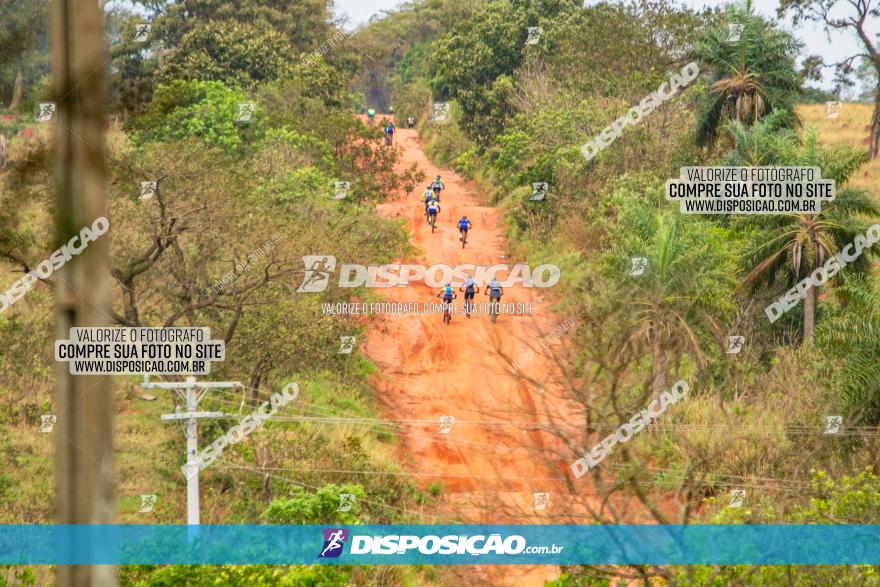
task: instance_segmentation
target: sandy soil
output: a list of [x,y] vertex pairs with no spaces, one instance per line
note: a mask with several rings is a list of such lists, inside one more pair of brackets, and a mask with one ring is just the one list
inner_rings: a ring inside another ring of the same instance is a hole
[[[547,432],[534,429],[574,407],[562,399],[559,385],[554,384],[552,362],[538,355],[521,370],[529,377],[515,376],[510,366],[552,330],[560,321],[547,311],[552,300],[548,289],[516,287],[505,289],[504,303],[532,302],[535,312],[532,316],[502,316],[493,325],[488,315],[454,315],[450,325],[444,325],[441,314],[385,317],[369,333],[364,350],[382,371],[376,382],[388,419],[418,421],[401,424],[400,459],[421,486],[441,480],[443,503],[423,523],[453,522],[510,524],[586,522],[577,495],[572,495],[565,481],[567,466],[562,442]],[[378,206],[382,215],[405,218],[412,243],[424,253],[419,257],[400,262],[453,265],[464,263],[488,265],[517,262],[507,257],[500,210],[480,204],[474,187],[451,171],[436,167],[425,157],[416,130],[398,129],[394,144],[404,148],[402,167],[416,163],[429,178],[410,193]],[[457,567],[463,585],[539,585],[558,574],[557,566]],[[439,174],[445,183],[436,232],[425,222],[420,196],[428,182]],[[437,302],[437,290],[420,283],[385,291],[389,302]],[[464,213],[474,222],[466,248],[462,248],[455,223]],[[441,416],[454,416],[456,420],[450,433],[439,433]],[[548,505],[535,508],[535,493],[550,493]],[[478,303],[489,299],[480,290]]]

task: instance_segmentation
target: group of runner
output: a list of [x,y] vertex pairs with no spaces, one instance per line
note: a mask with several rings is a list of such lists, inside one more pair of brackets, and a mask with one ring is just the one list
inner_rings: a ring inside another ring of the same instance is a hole
[[[392,120],[388,119],[383,119],[383,124],[384,142],[385,146],[393,146],[393,136],[396,130],[396,128]],[[368,122],[371,126],[373,124],[375,116],[375,110],[370,108],[367,112]],[[411,115],[407,120],[407,125],[411,130],[415,125],[415,119]]]
[[[486,285],[484,294],[489,296],[491,320],[495,322],[500,311],[500,300],[503,294],[503,289],[499,281],[494,277]],[[467,275],[458,291],[464,291],[464,314],[469,318],[474,313],[475,307],[474,297],[480,290],[473,277]],[[444,310],[444,322],[448,324],[451,320],[451,305],[458,296],[451,283],[447,283],[435,297],[440,298],[446,306]]]
[[[436,221],[436,217],[440,210],[440,192],[446,188],[439,174],[432,183],[428,185],[423,195],[423,201],[425,205],[425,214],[429,224],[433,227]],[[469,318],[474,312],[474,297],[480,290],[472,276],[467,276],[458,291],[464,292],[464,313]],[[491,314],[493,322],[497,319],[499,304],[503,291],[501,284],[494,277],[486,285],[484,295],[488,295],[490,299]],[[450,283],[447,283],[437,295],[447,306],[444,312],[444,322],[448,324],[451,320],[451,312],[449,306],[457,298],[457,294]],[[458,221],[457,225],[463,248],[467,241],[467,236],[473,222],[464,214]]]
[[[433,227],[436,223],[436,218],[440,211],[440,193],[445,187],[439,174],[432,183],[427,186],[423,194],[422,199],[425,206],[425,214],[427,222]],[[467,236],[472,224],[471,220],[465,214],[458,220],[457,224],[463,249],[467,241]]]
[[[425,208],[425,216],[433,231],[436,225],[436,220],[440,210],[440,192],[446,188],[441,178],[438,174],[432,183],[428,184],[422,198]],[[472,276],[467,276],[458,290],[464,293],[464,314],[469,318],[474,311],[474,297],[480,290]],[[484,294],[489,296],[491,315],[493,322],[497,319],[501,299],[503,292],[501,284],[493,277],[486,285]],[[446,305],[443,318],[447,325],[451,320],[451,304],[458,297],[451,283],[447,283],[437,295]],[[458,221],[457,225],[463,248],[467,242],[467,236],[472,224],[471,220],[464,214]],[[385,146],[391,146],[396,128],[391,120],[385,120],[383,130],[385,137]],[[376,112],[370,108],[368,112],[368,120],[371,124]],[[413,118],[409,116],[407,123],[409,128],[413,128],[415,122]]]

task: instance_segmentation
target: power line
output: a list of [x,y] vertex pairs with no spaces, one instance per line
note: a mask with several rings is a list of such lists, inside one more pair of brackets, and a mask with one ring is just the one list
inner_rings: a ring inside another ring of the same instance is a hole
[[[681,432],[711,430],[729,430],[733,432],[747,433],[766,432],[784,434],[838,436],[876,436],[880,434],[876,427],[868,426],[841,427],[836,433],[825,433],[823,426],[795,425],[771,426],[748,426],[738,427],[730,425],[700,424],[679,424],[671,423],[658,425],[654,428],[659,431],[676,431]],[[358,425],[381,427],[401,428],[405,425],[418,426],[438,426],[439,420],[409,419],[388,419],[361,417],[328,416],[320,415],[314,416],[302,415],[300,416],[277,416],[272,419],[278,421]],[[525,431],[540,431],[556,434],[555,430],[548,424],[524,424],[516,422],[455,420],[454,425],[478,427],[497,427]],[[593,425],[590,430],[616,430],[620,425]],[[233,405],[239,405],[235,402],[214,398],[214,400]],[[313,409],[307,409],[303,411],[321,414],[315,410],[321,407],[316,405]]]
[[[824,428],[822,424],[813,425],[809,424],[750,425],[740,426],[724,423],[671,423],[657,423],[652,428],[662,431],[714,430],[718,429],[751,432],[767,431],[790,434],[816,434],[818,430],[824,435]],[[281,416],[274,418],[283,421],[308,421],[347,424],[374,424],[383,426],[408,425],[437,426],[440,419],[406,419],[361,417],[335,408],[302,402],[301,407],[310,406],[317,410],[336,412],[342,415],[309,420],[299,417]],[[549,424],[492,420],[463,420],[455,419],[455,425],[496,427],[511,428],[519,430],[537,430],[553,432]],[[842,436],[858,434],[868,436],[880,435],[880,428],[873,426],[841,426],[838,431],[827,436]],[[621,424],[595,424],[590,426],[590,430],[616,430]],[[252,407],[258,407],[258,403]]]
[[[243,469],[264,472],[321,473],[364,475],[417,477],[434,478],[486,479],[498,481],[528,481],[532,480],[545,481],[567,481],[566,477],[516,476],[510,477],[504,476],[424,473],[381,471],[373,469],[360,470],[354,469],[322,469],[316,468],[306,469],[275,467],[248,467],[233,465],[222,465],[221,468],[232,469]],[[759,489],[781,490],[784,488],[801,492],[810,486],[790,481],[782,477],[775,477],[734,475],[703,472],[691,476],[695,482],[706,481],[705,477],[718,477],[729,481],[722,481],[714,479],[709,483],[714,485],[739,488],[744,487]],[[688,477],[687,473],[678,470],[648,467],[640,467],[640,471],[664,473],[683,478]],[[752,480],[772,482],[781,482],[781,486],[768,484],[764,485],[748,484]],[[626,465],[608,465],[603,468],[618,470],[631,470]],[[639,484],[656,487],[656,482],[636,480]]]
[[[376,470],[336,469],[305,469],[270,467],[261,467],[256,470],[265,471],[281,471],[299,473],[320,473],[353,474],[418,477],[439,478],[491,479],[501,481],[540,480],[545,480],[564,481],[565,477],[543,477],[529,476],[499,477],[487,475],[441,474],[383,471]],[[246,468],[233,465],[224,465],[223,468]]]
[[[389,422],[437,425],[438,419],[429,420],[421,419],[368,418],[355,415],[345,412],[340,409],[327,406],[320,406],[313,404],[305,402],[298,402],[299,405],[308,405],[329,411],[334,411],[346,416],[351,416],[355,419],[365,421],[370,421],[387,425]],[[498,420],[464,420],[456,419],[456,424],[481,425],[496,426],[518,427],[525,429],[543,425],[526,422],[521,423]],[[532,417],[539,416],[549,417],[549,414],[535,414],[531,412],[522,411],[518,414]],[[261,391],[248,386],[244,385],[241,387],[254,391]],[[263,402],[254,402],[254,408]]]
[[[377,428],[385,428],[386,433],[388,428],[397,433],[422,434],[433,437],[434,441],[441,437],[452,442],[465,444],[491,450],[497,454],[503,451],[507,453],[515,452],[519,450],[530,450],[527,446],[505,447],[500,447],[496,444],[467,440],[454,437],[450,435],[437,432],[420,431],[411,429],[407,430],[394,422],[384,423],[380,420],[369,420],[374,423],[368,425]],[[333,421],[328,420],[290,416],[274,416],[271,421],[286,422],[300,422],[314,424],[343,425],[355,422],[355,419],[348,420],[340,419]],[[240,415],[224,414],[216,419],[225,420],[238,420]],[[211,400],[234,405],[239,405],[216,397]],[[434,421],[432,425],[438,425],[439,422]]]
[[[364,470],[344,469],[302,469],[275,467],[250,467],[229,465],[222,468],[243,470],[268,476],[316,490],[317,488],[276,474],[281,471],[304,474],[332,474],[394,476],[417,478],[492,480],[501,482],[534,480],[559,482],[566,481],[566,477],[503,476],[380,471],[373,469]],[[699,471],[692,475],[697,483],[707,483],[715,487],[744,488],[766,491],[803,494],[807,486],[790,482],[784,478],[735,475]],[[428,425],[437,425],[438,421],[432,420],[382,419],[365,417],[289,416],[276,416],[273,420],[321,425],[366,425],[397,429],[400,433],[417,434],[431,434],[415,429],[403,429],[403,424]],[[818,434],[821,428],[802,424],[783,426],[750,426],[739,428],[740,431],[770,431],[779,433]],[[502,450],[509,453],[518,450],[535,450],[531,447],[523,446],[508,448],[492,444],[466,440],[444,434],[446,440],[450,441],[461,450],[458,443],[490,449],[495,455]],[[658,427],[661,431],[674,430],[678,431],[737,428],[728,424],[677,424],[669,423]],[[456,420],[454,424],[483,425],[521,429],[517,423],[498,421],[462,421]],[[687,478],[688,474],[680,470],[644,467],[639,470],[683,479]],[[327,406],[301,405],[303,411],[315,413],[319,409],[327,411],[340,411]],[[657,482],[631,479],[626,482],[635,482],[648,487],[657,488]],[[877,432],[874,427],[853,427],[846,430]],[[627,466],[607,464],[606,468],[623,471]],[[531,425],[531,430],[549,431],[543,426]],[[241,405],[237,402],[215,398],[227,404]],[[405,512],[409,511],[375,502],[379,505]],[[613,429],[618,427],[609,425],[593,427]],[[430,435],[436,440],[438,432]],[[752,481],[766,481],[764,485]],[[229,419],[235,416],[225,415]]]

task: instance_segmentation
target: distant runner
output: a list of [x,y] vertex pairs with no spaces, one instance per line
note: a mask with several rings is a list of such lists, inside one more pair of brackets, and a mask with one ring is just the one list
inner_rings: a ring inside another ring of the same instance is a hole
[[431,200],[428,204],[427,211],[428,218],[428,222],[432,228],[432,232],[434,231],[436,224],[436,219],[437,215],[440,211],[439,203],[435,200]]
[[423,202],[425,207],[425,213],[426,219],[428,214],[428,208],[429,204],[433,201],[437,201],[434,196],[434,193],[432,189],[431,185],[428,185],[422,197]]
[[467,238],[468,232],[472,224],[465,214],[458,222],[458,226],[460,233],[460,241],[462,241],[463,245],[467,242]]
[[447,283],[444,287],[442,287],[436,297],[440,298],[442,295],[442,301],[446,303],[451,303],[457,296],[457,295],[451,285],[451,283]]
[[415,122],[414,117],[410,116],[409,116],[407,120],[407,125],[409,129],[410,129],[414,128],[415,124]]
[[464,290],[464,308],[465,314],[469,319],[473,311],[475,293],[479,293],[479,289],[471,276],[467,276],[460,287],[460,291]]
[[441,179],[440,175],[437,175],[433,183],[432,184],[432,188],[434,192],[435,197],[438,202],[440,201],[440,191],[446,188]]
[[500,311],[500,300],[503,294],[503,290],[501,285],[494,276],[491,281],[486,285],[485,295],[489,295],[490,299],[490,313],[492,321],[496,323],[498,314]]
[[393,142],[393,135],[396,129],[395,128],[393,122],[389,120],[385,125],[384,129],[385,137],[385,146],[391,146]]
[[449,324],[451,321],[451,305],[453,301],[457,296],[452,287],[451,283],[447,283],[439,292],[436,297],[440,298],[442,295],[442,300],[444,304],[443,320],[445,324]]
[[440,206],[438,201],[432,197],[427,201],[425,211],[428,222],[431,223],[432,221],[431,219],[432,213],[434,217],[434,221],[436,221],[436,216],[440,211]]

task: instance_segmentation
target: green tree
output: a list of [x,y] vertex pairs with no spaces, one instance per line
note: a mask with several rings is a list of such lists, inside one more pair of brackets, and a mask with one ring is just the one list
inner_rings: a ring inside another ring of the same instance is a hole
[[556,19],[545,31],[546,42],[554,48],[540,57],[550,65],[553,79],[576,96],[586,95],[625,98],[628,103],[638,102],[647,93],[655,90],[660,82],[665,80],[672,63],[677,69],[684,65],[683,55],[695,43],[699,34],[714,18],[710,15],[696,15],[665,0],[643,0],[629,3],[599,3]]
[[833,310],[816,329],[815,343],[823,350],[823,355],[831,364],[840,365],[839,373],[832,381],[842,402],[842,409],[850,416],[847,420],[863,421],[872,426],[880,423],[880,365],[876,359],[880,354],[880,283],[863,275],[845,276],[836,291],[846,304]]
[[513,85],[511,75],[522,62],[528,49],[524,44],[528,34],[528,26],[551,26],[551,20],[582,9],[577,2],[569,0],[535,0],[524,2],[491,2],[481,11],[435,41],[430,62],[431,81],[435,97],[441,100],[453,99],[458,103],[463,114],[461,125],[471,137],[486,146],[503,127],[506,117],[513,114],[507,100]]
[[[877,524],[880,507],[880,480],[868,468],[854,475],[845,475],[835,478],[823,471],[813,471],[809,485],[802,490],[805,504],[796,507],[789,513],[771,503],[756,513],[758,519],[750,523],[835,524]],[[675,569],[677,576],[674,584],[683,587],[722,587],[730,585],[748,585],[764,587],[783,585],[796,585],[800,587],[825,587],[831,585],[854,585],[873,587],[880,585],[880,577],[875,566],[861,565],[814,565],[804,566],[782,565],[729,565],[723,566],[696,565]],[[738,510],[726,509],[714,518],[713,523],[729,523],[742,522],[738,518]]]
[[[275,79],[287,73],[299,60],[301,55],[315,50],[335,33],[328,0],[136,0],[137,11],[125,5],[114,5],[107,13],[107,34],[109,38],[112,81],[117,105],[127,113],[137,113],[150,98],[159,74],[165,82],[177,79],[220,80],[239,87],[249,87],[267,79]],[[134,42],[135,24],[150,23],[152,28],[145,42]],[[353,60],[336,59],[350,74],[356,66]],[[344,55],[338,48],[332,54]]]
[[283,35],[265,25],[253,25],[231,21],[206,22],[182,37],[179,48],[164,60],[159,73],[159,79],[167,82],[181,80],[219,81],[231,87],[248,88],[258,83],[275,80],[290,74],[293,64],[290,55],[290,47]]
[[141,14],[132,14],[119,8],[105,12],[105,24],[109,62],[108,69],[111,90],[112,110],[128,115],[137,112],[142,106],[150,101],[156,81],[155,76],[159,63],[155,56],[155,51],[152,47],[151,39],[155,32],[150,31],[146,41],[137,40],[137,26],[145,23]]
[[153,38],[168,48],[179,47],[184,36],[208,22],[226,21],[271,28],[285,37],[290,50],[294,53],[311,51],[332,34],[331,17],[331,1],[325,0],[136,0],[153,23],[155,31]]
[[241,103],[245,101],[245,95],[238,90],[226,88],[221,82],[191,81],[173,81],[168,84],[159,86],[155,91],[151,111],[133,122],[135,143],[143,144],[149,141],[162,141],[198,137],[208,145],[220,147],[230,153],[242,149],[245,143],[256,134],[263,132],[260,122],[263,116],[262,110],[257,108],[248,124],[237,124],[236,119]]
[[863,58],[855,70],[855,75],[861,85],[858,100],[865,102],[870,102],[874,97],[877,91],[877,87],[880,86],[880,73],[870,60]]
[[[358,519],[356,513],[360,509],[357,502],[365,497],[364,489],[359,485],[348,484],[340,486],[330,484],[317,489],[313,494],[300,486],[292,485],[288,497],[273,500],[262,516],[271,523],[278,524],[349,524],[356,523]],[[350,510],[340,512],[340,494],[354,495],[355,500]]]
[[48,72],[48,3],[35,0],[4,0],[0,5],[0,107],[6,105],[13,111],[20,107],[26,92],[34,87]]
[[430,95],[413,107],[412,103],[402,104],[400,84],[412,84],[418,80],[420,95],[427,80],[427,59],[430,42],[442,31],[453,29],[483,8],[481,3],[463,3],[458,0],[420,0],[403,3],[396,11],[383,13],[383,18],[375,20],[354,34],[351,43],[359,59],[359,71],[354,80],[354,86],[365,97],[365,102],[357,105],[361,107],[373,107],[382,112],[392,105],[397,115],[404,118],[409,115],[418,117],[430,101]]
[[[710,84],[701,104],[696,127],[696,141],[702,145],[712,145],[726,123],[732,120],[751,123],[774,111],[784,113],[786,126],[795,126],[797,122],[794,105],[799,92],[800,80],[793,62],[800,45],[789,35],[752,13],[750,0],[742,7],[729,7],[725,23],[709,28],[691,52],[703,67],[708,67]],[[740,39],[734,42],[729,25],[743,26]]]
[[500,130],[508,111],[503,97],[497,91],[496,81],[503,76],[509,76],[522,61],[521,49],[527,34],[525,15],[508,2],[490,3],[482,13],[435,41],[431,62],[432,85],[435,97],[439,100],[456,100],[462,111],[461,125],[470,136],[485,144]]
[[733,279],[723,263],[717,264],[719,255],[710,252],[721,245],[721,234],[706,225],[695,223],[690,225],[676,213],[659,215],[643,232],[647,246],[645,250],[649,265],[648,279],[641,281],[634,300],[635,315],[639,326],[633,336],[642,337],[649,344],[652,360],[652,397],[658,400],[660,392],[667,388],[667,374],[675,361],[684,354],[690,355],[701,368],[705,365],[703,341],[723,338],[721,319],[733,310],[731,294]]
[[[823,203],[821,212],[817,214],[792,214],[750,215],[736,221],[735,226],[745,231],[752,228],[742,261],[747,272],[743,280],[745,286],[782,285],[787,290],[809,275],[840,249],[853,241],[857,235],[864,233],[868,225],[867,219],[880,217],[880,207],[866,192],[845,185],[847,180],[866,159],[865,155],[847,147],[840,147],[829,150],[822,149],[814,132],[802,143],[794,131],[781,128],[781,115],[773,115],[750,128],[739,122],[732,122],[727,126],[737,144],[724,163],[734,166],[786,165],[820,167],[824,179],[833,179],[837,185],[835,201]],[[803,337],[811,337],[815,324],[817,287],[810,287],[804,300]],[[868,256],[863,256],[846,266],[847,273],[861,273],[869,270]]]
[[[648,258],[643,276],[629,278],[623,311],[628,313],[632,324],[631,339],[634,344],[641,345],[650,353],[652,369],[651,377],[652,395],[656,400],[667,385],[667,376],[671,368],[687,355],[701,368],[705,366],[705,340],[723,341],[723,321],[733,310],[732,293],[735,287],[735,260],[729,249],[729,237],[726,230],[706,222],[683,218],[677,211],[658,212],[656,206],[661,197],[656,185],[645,188],[634,184],[619,188],[604,205],[609,209],[620,208],[620,219],[609,226],[609,234],[619,234],[607,258],[608,270],[617,275],[626,275],[633,257]],[[644,196],[634,196],[643,189]]]

